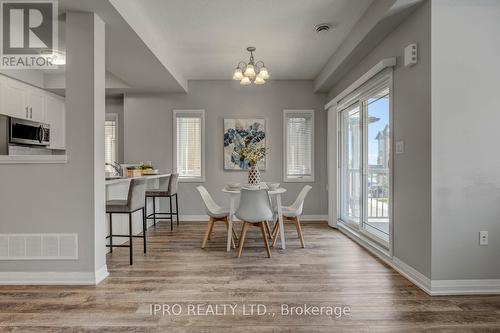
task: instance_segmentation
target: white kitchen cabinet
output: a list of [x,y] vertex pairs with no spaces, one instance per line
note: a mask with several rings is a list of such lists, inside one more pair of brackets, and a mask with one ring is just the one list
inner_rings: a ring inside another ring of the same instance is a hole
[[18,118],[26,119],[30,119],[30,114],[29,109],[27,103],[27,92],[25,88],[14,80],[3,78],[1,88],[2,89],[1,112],[2,114]]
[[49,149],[65,149],[66,127],[66,122],[65,103],[63,99],[58,97],[47,95],[45,98],[45,103],[44,107],[45,111],[45,122],[50,125],[50,142]]
[[0,75],[0,84],[1,94],[0,113],[8,116],[41,122],[45,122],[45,107],[44,102],[45,96],[49,94],[43,90],[29,85],[2,75]]
[[45,111],[44,98],[46,98],[42,93],[33,89],[27,92],[27,99],[28,99],[27,103],[29,110],[29,119],[40,122],[46,122]]

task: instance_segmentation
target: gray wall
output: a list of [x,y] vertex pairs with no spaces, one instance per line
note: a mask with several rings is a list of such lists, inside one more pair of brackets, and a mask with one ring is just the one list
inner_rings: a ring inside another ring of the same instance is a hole
[[118,149],[117,154],[118,162],[123,163],[124,161],[124,122],[123,103],[124,103],[123,95],[117,96],[106,96],[105,113],[113,113],[118,115]]
[[[125,162],[133,162],[150,160],[162,171],[172,171],[172,109],[206,109],[206,181],[204,185],[219,203],[226,203],[228,199],[221,191],[226,182],[246,182],[247,172],[223,171],[223,151],[222,138],[224,117],[253,116],[267,118],[267,141],[270,151],[267,170],[262,173],[262,181],[277,181],[283,183],[282,161],[283,157],[283,122],[282,118],[284,109],[315,109],[315,181],[312,185],[313,189],[306,201],[305,214],[327,214],[326,134],[326,113],[323,109],[325,102],[325,94],[313,94],[312,81],[271,81],[262,86],[241,87],[236,81],[189,81],[189,94],[153,95],[125,95],[124,108],[124,154]],[[195,188],[198,183],[184,183],[180,185],[181,214],[198,215],[206,213],[200,197]],[[305,183],[285,183],[288,191],[284,197],[284,203],[291,203]]]
[[[68,164],[40,164],[0,165],[0,233],[77,233],[79,244],[79,260],[0,261],[0,272],[93,272],[104,264],[104,225],[104,169],[102,168],[104,156],[103,148],[104,116],[104,71],[102,67],[102,77],[98,78],[93,68],[99,64],[104,66],[104,25],[101,20],[97,25],[96,38],[101,44],[94,45],[94,13],[72,12],[68,17],[72,23],[67,25],[69,39],[67,56],[69,64],[66,72],[67,80],[66,115]],[[103,213],[95,225],[96,211]],[[99,142],[100,150],[96,151],[94,138]],[[99,46],[99,51],[95,50],[94,46]],[[94,167],[100,165],[99,170]],[[102,113],[102,118],[97,116]],[[71,66],[74,62],[77,66]]]
[[[394,256],[430,278],[431,274],[431,158],[431,108],[430,7],[430,2],[425,2],[421,7],[416,9],[404,22],[389,35],[366,57],[345,76],[339,82],[328,94],[329,100],[337,95],[382,59],[389,57],[397,57],[397,64],[394,70],[393,108],[394,112],[394,141],[404,140],[406,145],[406,154],[394,155],[394,217]],[[417,43],[419,47],[419,63],[410,69],[403,66],[403,48],[411,43]]]
[[[468,1],[464,0],[440,0],[432,3],[432,139],[432,278],[440,280],[469,279],[500,279],[500,158],[498,146],[500,139],[500,101],[498,97],[500,86],[500,46],[498,34],[500,30],[500,2],[491,0]],[[481,229],[489,231],[490,246],[478,246],[478,233]]]

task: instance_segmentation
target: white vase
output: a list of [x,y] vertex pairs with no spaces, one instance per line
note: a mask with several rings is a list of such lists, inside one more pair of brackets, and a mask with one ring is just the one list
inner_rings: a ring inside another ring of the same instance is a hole
[[251,185],[256,185],[260,184],[260,172],[258,168],[259,167],[253,166],[249,169],[248,176],[248,183]]

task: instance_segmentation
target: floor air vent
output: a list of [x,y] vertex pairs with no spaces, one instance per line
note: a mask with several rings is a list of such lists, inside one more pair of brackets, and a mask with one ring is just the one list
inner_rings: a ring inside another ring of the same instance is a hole
[[0,234],[0,260],[59,260],[78,259],[78,241],[77,234]]

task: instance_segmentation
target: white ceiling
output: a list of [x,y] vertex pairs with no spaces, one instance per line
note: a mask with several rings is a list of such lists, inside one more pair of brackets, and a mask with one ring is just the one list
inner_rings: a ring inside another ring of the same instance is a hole
[[[175,68],[188,80],[213,79],[229,79],[236,64],[241,60],[248,61],[247,45],[257,47],[256,60],[263,60],[269,69],[272,79],[285,80],[314,79],[346,37],[373,0],[202,0],[201,0],[119,0],[119,8],[115,5],[125,19],[124,11],[133,14],[150,36],[154,36],[155,42],[164,45]],[[317,34],[314,29],[315,24],[329,22],[335,27],[327,34]]]
[[71,10],[75,11],[94,12],[106,23],[106,70],[120,80],[125,82],[132,88],[128,91],[145,92],[185,92],[188,85],[173,76],[172,71],[166,68],[163,64],[139,36],[135,32],[124,19],[108,1],[100,0],[59,0],[59,11],[63,12]]

